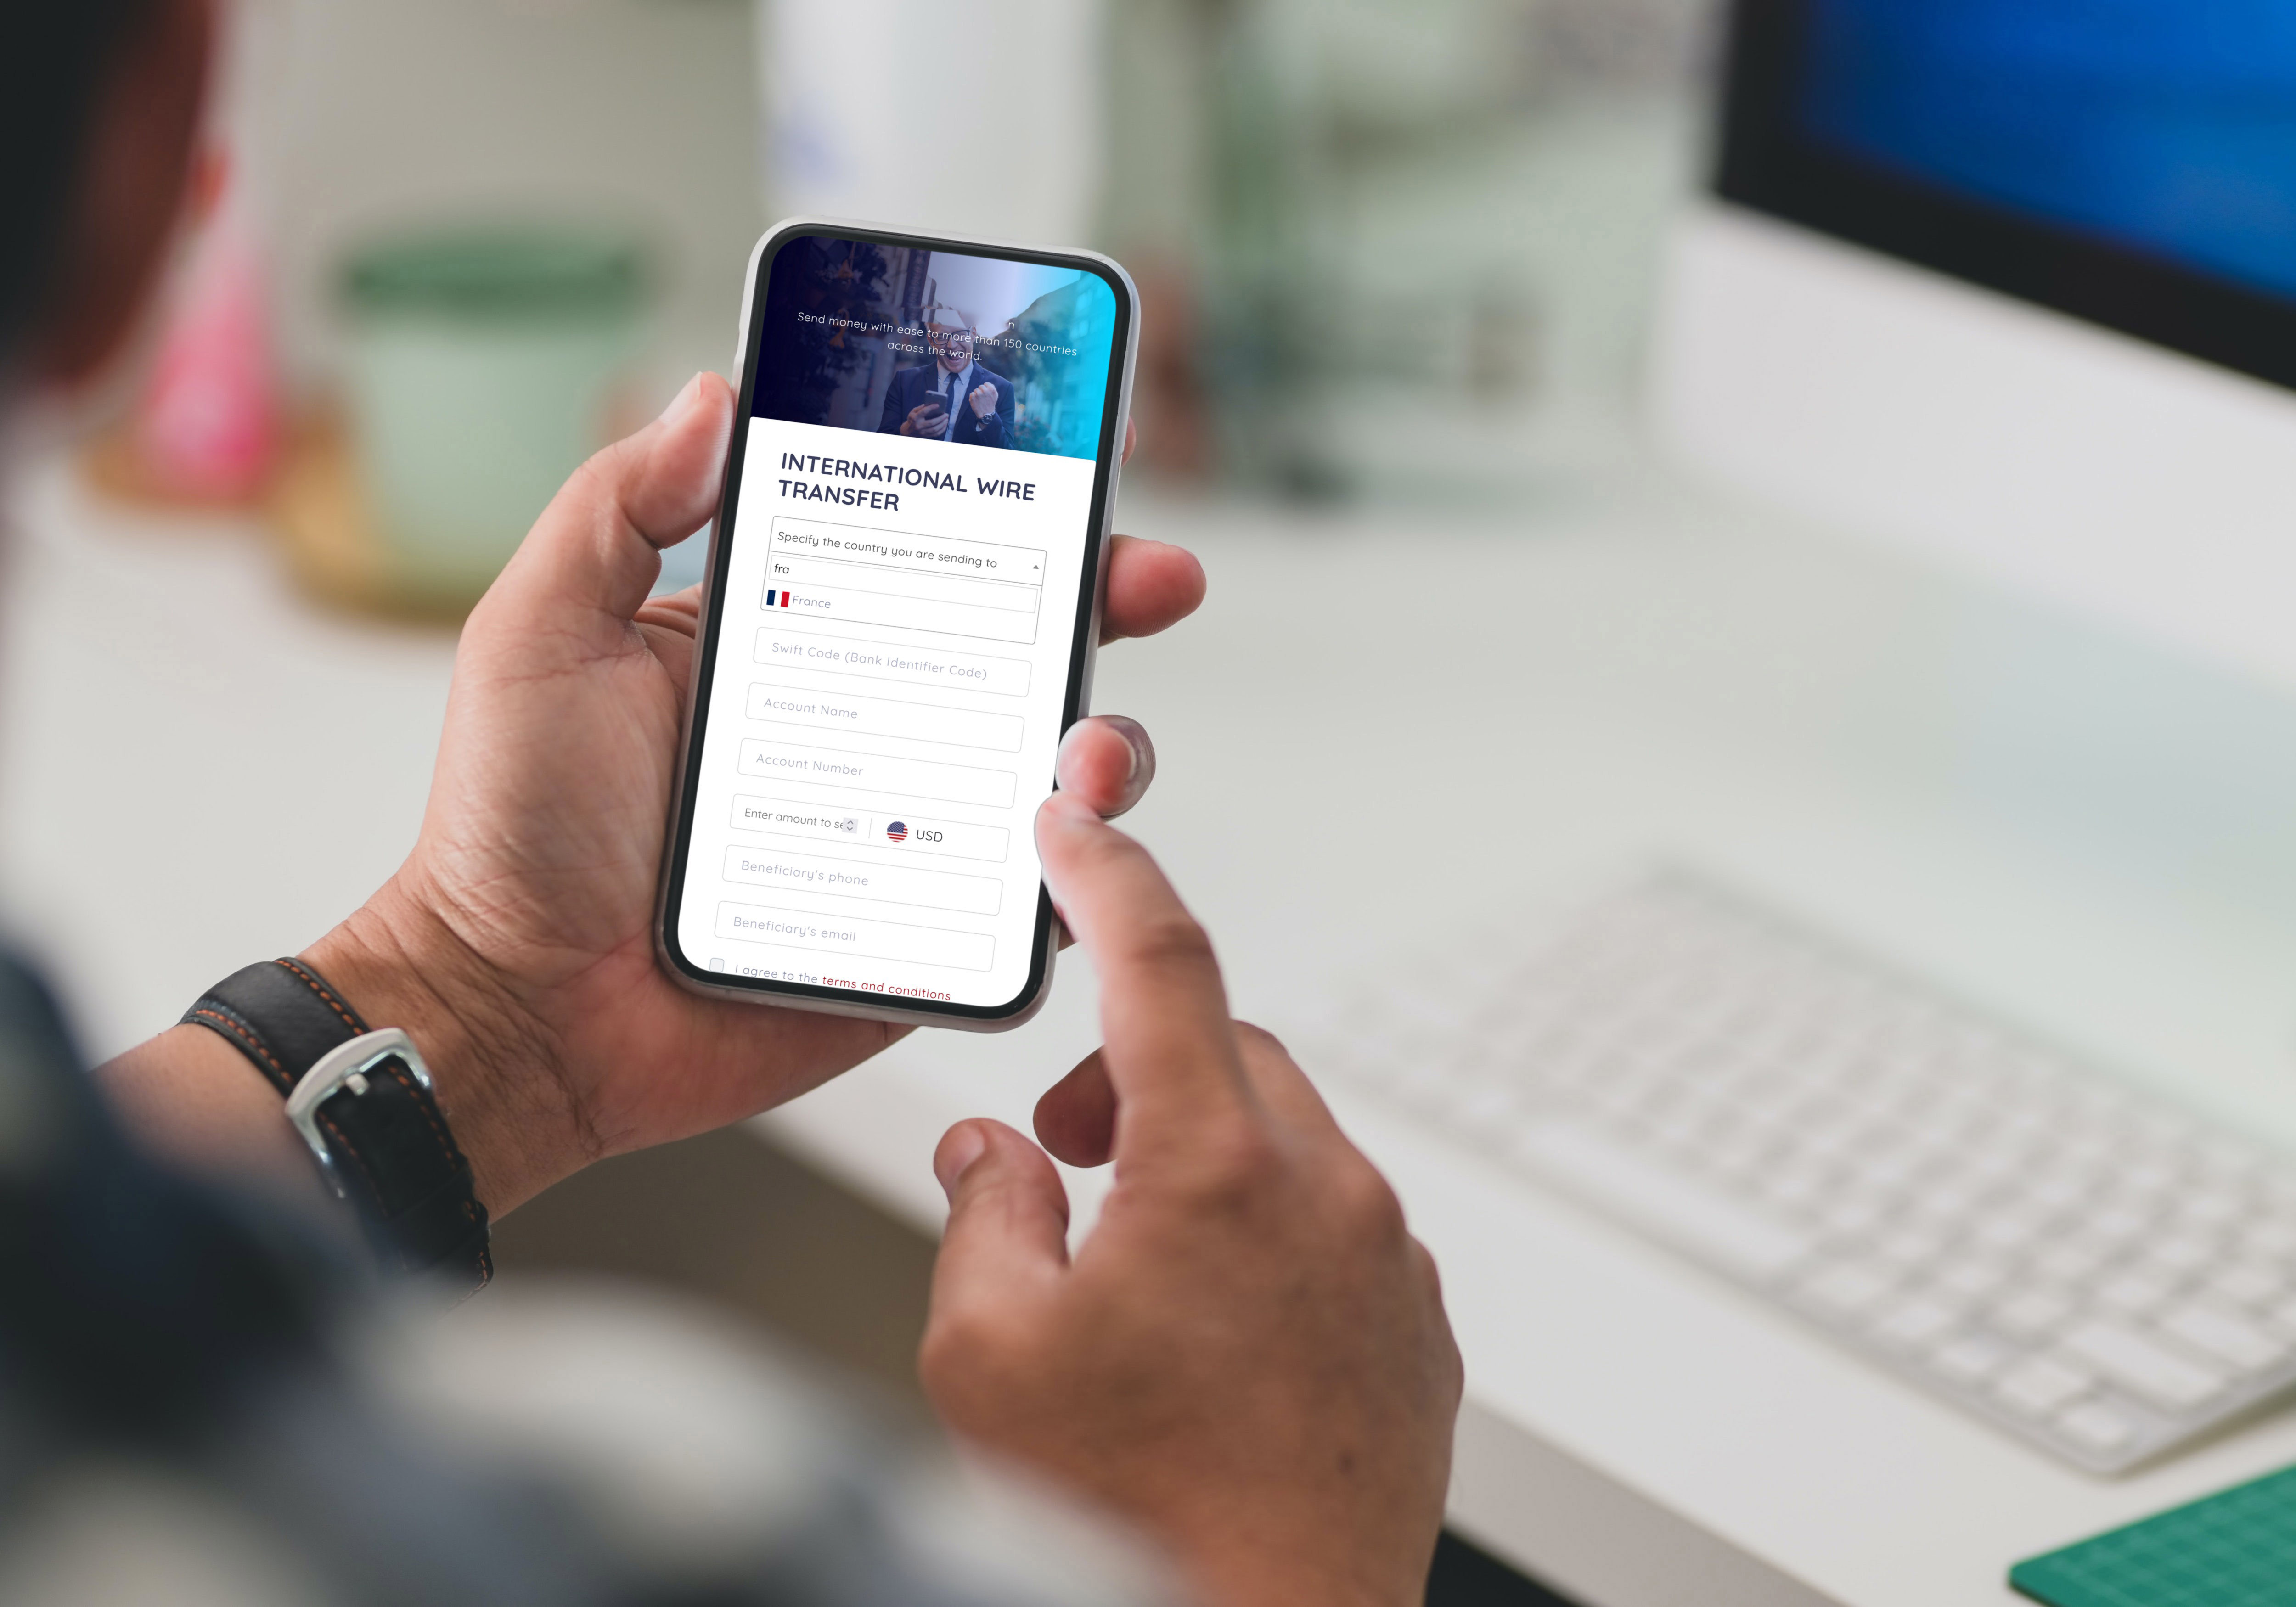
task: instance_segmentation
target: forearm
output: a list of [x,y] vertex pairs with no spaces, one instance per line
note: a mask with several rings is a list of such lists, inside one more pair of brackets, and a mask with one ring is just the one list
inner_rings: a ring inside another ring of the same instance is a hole
[[[434,1075],[436,1095],[472,1169],[479,1198],[497,1218],[590,1160],[552,1078],[508,1075],[544,1058],[508,990],[489,985],[485,968],[458,945],[443,923],[402,894],[396,881],[299,956],[373,1026],[406,1030]],[[310,1153],[286,1118],[281,1093],[223,1036],[201,1025],[177,1025],[97,1068],[94,1077],[134,1141],[148,1152],[189,1169],[288,1193],[324,1193]]]
[[319,1198],[322,1192],[309,1153],[285,1118],[280,1097],[238,1050],[204,1026],[177,1025],[95,1069],[94,1078],[133,1141],[147,1152],[183,1168],[223,1177],[265,1190]]

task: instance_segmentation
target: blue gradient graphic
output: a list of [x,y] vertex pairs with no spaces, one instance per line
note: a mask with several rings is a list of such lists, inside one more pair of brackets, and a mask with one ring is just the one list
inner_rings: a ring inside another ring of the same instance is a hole
[[928,251],[824,236],[802,236],[783,243],[769,272],[753,415],[865,431],[879,428],[886,390],[898,371],[931,364],[919,322],[928,307],[961,310],[977,333],[973,360],[1013,385],[1015,420],[1008,448],[1088,459],[1096,456],[1106,406],[1118,311],[1115,291],[1095,273],[963,253]]

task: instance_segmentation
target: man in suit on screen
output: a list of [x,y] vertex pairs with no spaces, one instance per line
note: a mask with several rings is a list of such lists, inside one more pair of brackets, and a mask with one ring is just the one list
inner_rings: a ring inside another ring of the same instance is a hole
[[886,390],[879,432],[996,447],[1013,446],[1014,391],[1011,381],[974,360],[975,320],[957,308],[938,304],[922,315],[933,363],[896,370]]

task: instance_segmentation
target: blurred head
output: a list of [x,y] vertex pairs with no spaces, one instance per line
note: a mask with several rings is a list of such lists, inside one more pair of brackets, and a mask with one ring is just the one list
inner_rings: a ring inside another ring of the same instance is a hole
[[924,317],[928,344],[943,367],[952,373],[962,371],[972,359],[974,339],[972,318],[958,309],[942,305],[927,308]]
[[124,343],[158,275],[187,190],[214,33],[214,0],[20,0],[0,10],[0,367],[13,386],[68,387],[96,373]]

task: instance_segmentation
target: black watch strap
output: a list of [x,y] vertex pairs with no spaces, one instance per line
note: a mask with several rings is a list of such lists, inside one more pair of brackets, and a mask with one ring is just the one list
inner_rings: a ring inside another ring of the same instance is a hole
[[301,961],[287,958],[247,966],[209,989],[181,1019],[215,1031],[238,1047],[289,1103],[289,1111],[339,1194],[353,1202],[371,1244],[385,1266],[401,1272],[435,1274],[476,1290],[492,1277],[488,1215],[474,1193],[472,1172],[435,1098],[418,1053],[402,1033],[372,1031],[334,989]]

